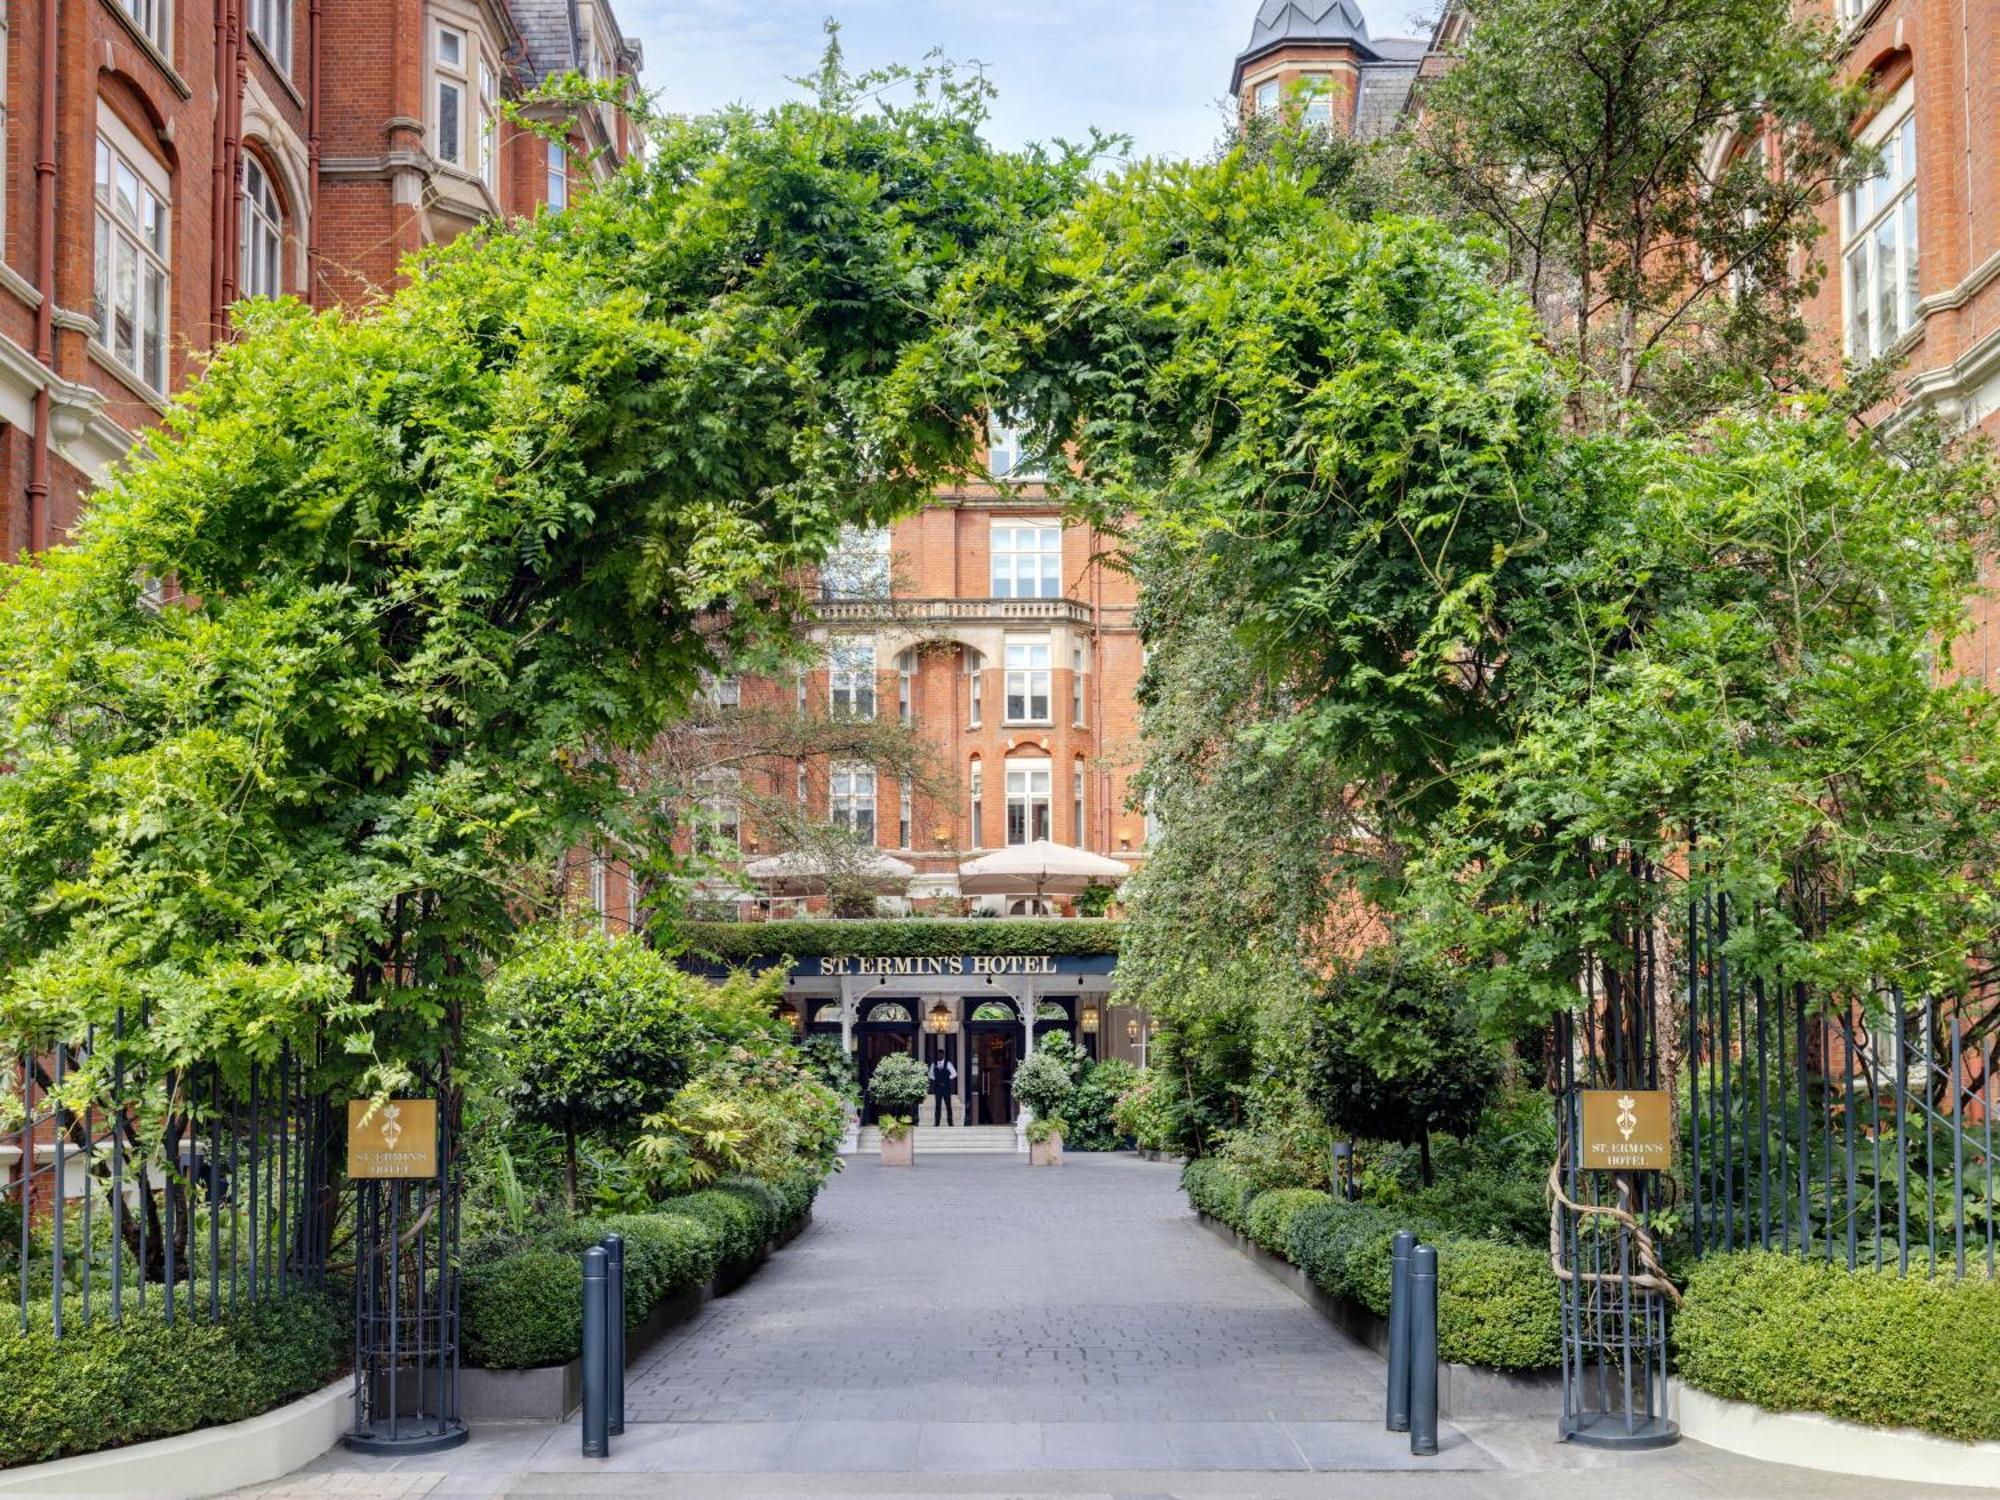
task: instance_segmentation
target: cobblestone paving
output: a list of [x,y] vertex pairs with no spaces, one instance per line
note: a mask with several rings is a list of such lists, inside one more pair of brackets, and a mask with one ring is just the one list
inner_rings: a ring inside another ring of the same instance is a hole
[[1693,1444],[1623,1458],[1554,1443],[1548,1422],[1471,1422],[1444,1428],[1439,1456],[1414,1460],[1404,1439],[1381,1431],[1381,1363],[1195,1222],[1179,1194],[1175,1168],[1124,1157],[1072,1156],[1060,1171],[1030,1171],[1017,1156],[932,1156],[907,1172],[859,1159],[823,1193],[811,1228],[748,1282],[639,1358],[628,1375],[628,1427],[609,1460],[580,1459],[577,1425],[483,1425],[455,1452],[385,1461],[335,1451],[284,1480],[240,1492],[236,1500],[469,1500],[644,1496],[651,1500],[783,1500],[800,1496],[1057,1497],[1145,1500],[1226,1496],[1246,1500],[1561,1500],[1586,1493],[1624,1500],[1883,1500],[1938,1491],[1754,1463]]

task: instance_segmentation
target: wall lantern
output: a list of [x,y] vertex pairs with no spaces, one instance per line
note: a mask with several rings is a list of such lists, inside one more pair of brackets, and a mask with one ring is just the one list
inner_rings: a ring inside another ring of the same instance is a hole
[[799,1034],[803,1025],[803,1017],[797,1006],[787,999],[778,1009],[778,1019],[795,1035]]
[[1140,1034],[1140,1023],[1136,1016],[1127,1019],[1125,1030],[1129,1042],[1137,1042]]
[[1147,1033],[1149,1038],[1157,1036],[1160,1026],[1160,1022],[1158,1017],[1151,1017],[1147,1024]]
[[1081,1016],[1081,1027],[1084,1033],[1093,1035],[1097,1034],[1100,1028],[1100,1015],[1098,1007],[1093,1004],[1087,1004],[1082,1007]]
[[951,1032],[953,1019],[950,1009],[941,1001],[933,1005],[927,1015],[926,1022],[927,1029],[934,1035],[943,1035]]

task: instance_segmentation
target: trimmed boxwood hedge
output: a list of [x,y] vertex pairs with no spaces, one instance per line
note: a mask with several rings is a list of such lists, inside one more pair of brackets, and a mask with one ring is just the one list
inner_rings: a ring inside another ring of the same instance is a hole
[[1962,1440],[2000,1440],[2000,1283],[1985,1277],[1903,1277],[1764,1251],[1711,1256],[1692,1267],[1672,1333],[1680,1376],[1696,1389],[1777,1411],[1810,1411],[1877,1427],[1912,1428]]
[[713,1188],[663,1201],[658,1208],[658,1214],[695,1219],[713,1230],[720,1240],[720,1272],[729,1276],[752,1266],[770,1239],[763,1207],[740,1194],[719,1188]]
[[337,1374],[350,1341],[344,1299],[315,1294],[298,1294],[250,1305],[213,1324],[187,1316],[185,1306],[169,1328],[156,1301],[142,1314],[128,1304],[123,1321],[69,1325],[59,1341],[40,1328],[0,1333],[0,1469],[152,1440],[258,1415],[326,1385]]
[[783,1199],[785,1208],[784,1227],[789,1230],[810,1212],[822,1184],[822,1176],[809,1168],[800,1168],[786,1174],[773,1185]]
[[1197,1157],[1187,1162],[1182,1171],[1182,1186],[1194,1208],[1240,1231],[1245,1228],[1247,1211],[1252,1192],[1250,1182],[1218,1159]]
[[700,1286],[716,1273],[722,1238],[707,1225],[682,1215],[643,1214],[574,1221],[527,1242],[524,1246],[468,1266],[461,1282],[462,1333],[466,1362],[479,1368],[516,1369],[563,1363],[581,1353],[582,1253],[614,1231],[625,1240],[627,1326],[636,1327],[663,1301]]
[[1106,919],[932,919],[794,920],[767,922],[698,922],[686,924],[690,957],[734,965],[757,959],[845,956],[865,957],[1023,954],[1061,956],[1086,956],[1118,953],[1123,923]]
[[1306,1209],[1325,1205],[1332,1201],[1325,1192],[1309,1188],[1292,1188],[1268,1191],[1253,1198],[1246,1219],[1245,1233],[1261,1248],[1282,1256],[1289,1256],[1290,1232],[1293,1219]]
[[752,1177],[732,1176],[717,1180],[714,1190],[734,1194],[759,1210],[762,1242],[767,1243],[778,1235],[787,1226],[787,1207],[785,1198],[773,1185]]

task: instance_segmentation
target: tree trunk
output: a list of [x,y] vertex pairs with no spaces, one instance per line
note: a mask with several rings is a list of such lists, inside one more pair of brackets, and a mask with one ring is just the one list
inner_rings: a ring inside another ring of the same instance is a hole
[[578,1156],[577,1137],[573,1130],[565,1131],[565,1184],[566,1204],[572,1215],[576,1207],[577,1183],[577,1160]]

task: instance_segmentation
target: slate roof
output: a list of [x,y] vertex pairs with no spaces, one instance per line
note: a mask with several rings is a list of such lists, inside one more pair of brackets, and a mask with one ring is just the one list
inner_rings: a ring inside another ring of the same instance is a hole
[[1417,70],[1428,49],[1427,40],[1414,38],[1371,38],[1358,0],[1262,0],[1247,46],[1236,56],[1230,92],[1239,91],[1246,68],[1260,57],[1291,44],[1346,43],[1358,58],[1362,77],[1361,95],[1357,103],[1356,135],[1378,134],[1393,126],[1406,101]]
[[509,8],[526,47],[531,86],[538,86],[553,76],[581,69],[581,24],[573,0],[510,0]]
[[1264,0],[1254,21],[1251,38],[1238,59],[1239,67],[1254,57],[1285,43],[1346,41],[1355,44],[1364,57],[1375,55],[1369,43],[1367,24],[1356,0]]

